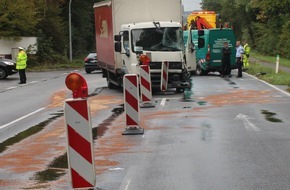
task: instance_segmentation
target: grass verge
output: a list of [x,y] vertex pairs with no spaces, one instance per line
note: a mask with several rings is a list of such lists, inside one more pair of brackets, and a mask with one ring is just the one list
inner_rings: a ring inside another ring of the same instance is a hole
[[73,60],[70,64],[69,62],[63,63],[47,63],[31,67],[28,66],[27,71],[42,71],[59,70],[73,68],[77,69],[84,68],[84,64],[83,60],[79,59],[80,60]]
[[271,84],[276,85],[287,85],[288,87],[287,91],[288,90],[290,93],[290,74],[282,71],[277,74],[276,74],[274,69],[262,65],[254,62],[252,62],[250,67],[246,72],[254,76]]
[[[266,62],[276,64],[277,58],[276,56],[270,56],[262,55],[254,51],[255,52],[251,52],[251,57],[252,57],[262,62]],[[279,57],[279,61],[280,65],[288,67],[290,67],[290,60],[288,59],[284,59],[286,58]]]

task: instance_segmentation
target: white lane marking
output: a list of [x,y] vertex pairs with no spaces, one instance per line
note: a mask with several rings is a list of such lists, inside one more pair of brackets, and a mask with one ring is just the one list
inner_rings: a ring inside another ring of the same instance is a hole
[[7,90],[11,90],[17,88],[17,86],[13,86],[11,87],[5,89]]
[[29,82],[29,84],[32,84],[40,82],[38,81],[33,81]]
[[240,114],[237,115],[234,120],[238,119],[243,121],[243,123],[246,129],[249,130],[253,130],[257,132],[261,131],[262,130],[249,121],[249,119],[255,119],[253,118],[252,118],[246,115],[240,113]]
[[42,108],[41,108],[24,116],[21,117],[9,123],[5,124],[1,126],[0,125],[0,129],[6,128],[8,126],[13,124],[26,118],[34,114],[43,110],[44,109],[46,108],[44,107]]
[[166,98],[162,98],[162,100],[160,104],[161,106],[165,106],[166,100]]
[[262,82],[275,89],[279,91],[287,96],[289,96],[290,98],[290,93],[284,91],[271,84],[270,84],[265,81],[261,80],[258,78],[252,75],[245,73],[247,75],[253,78]]
[[124,170],[124,168],[109,168],[109,171],[113,171]]
[[125,188],[125,190],[128,190],[129,186],[131,182],[131,180],[129,180]]

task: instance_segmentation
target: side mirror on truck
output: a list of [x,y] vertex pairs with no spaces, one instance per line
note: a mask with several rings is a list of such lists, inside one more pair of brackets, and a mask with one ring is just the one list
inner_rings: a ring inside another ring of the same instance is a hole
[[122,49],[122,43],[120,41],[116,41],[118,42],[115,42],[114,46],[115,50],[115,52],[117,52],[121,53]]
[[114,37],[114,41],[121,42],[122,35],[115,35]]

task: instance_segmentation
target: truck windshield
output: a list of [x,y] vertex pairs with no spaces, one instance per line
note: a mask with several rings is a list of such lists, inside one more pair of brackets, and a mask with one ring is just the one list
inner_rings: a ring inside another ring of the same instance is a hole
[[135,51],[135,47],[139,47],[138,50],[141,46],[144,51],[181,51],[184,49],[182,29],[177,27],[168,27],[166,28],[156,28],[136,29],[132,30],[132,49],[134,53]]

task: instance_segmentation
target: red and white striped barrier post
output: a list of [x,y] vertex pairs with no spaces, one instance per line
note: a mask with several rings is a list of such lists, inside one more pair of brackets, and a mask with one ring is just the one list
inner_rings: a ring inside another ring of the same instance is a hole
[[140,70],[140,80],[141,86],[140,84],[141,92],[141,102],[140,107],[143,108],[155,107],[155,103],[153,102],[152,101],[152,95],[151,80],[150,69],[149,65],[141,65]]
[[168,61],[164,61],[162,62],[162,66],[161,81],[161,85],[160,87],[161,91],[165,91],[167,90],[168,82],[168,77],[169,63]]
[[144,129],[140,127],[139,126],[140,119],[139,100],[139,89],[138,76],[135,74],[126,74],[124,77],[124,104],[126,119],[126,127],[125,131],[121,134],[126,135],[135,135],[142,134],[144,133]]
[[66,126],[67,140],[67,151],[69,171],[71,179],[72,187],[75,189],[83,189],[94,188],[96,179],[93,151],[93,141],[92,128],[90,114],[90,110],[87,98],[85,98],[88,94],[86,81],[83,78],[83,77],[76,73],[72,73],[66,77],[66,84],[69,89],[73,91],[73,99],[69,99],[65,100],[64,109],[64,113]]

